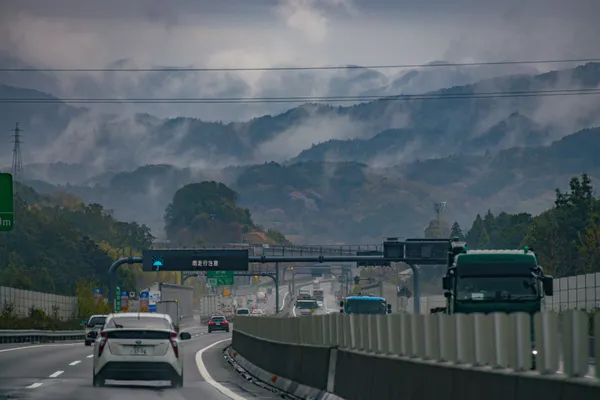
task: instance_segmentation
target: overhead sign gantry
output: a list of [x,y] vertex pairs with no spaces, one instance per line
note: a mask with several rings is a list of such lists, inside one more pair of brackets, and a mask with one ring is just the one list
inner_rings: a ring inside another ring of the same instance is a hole
[[[114,298],[116,283],[116,271],[122,264],[142,264],[143,271],[153,272],[168,271],[226,271],[237,272],[233,275],[247,276],[252,275],[269,276],[274,280],[276,287],[276,309],[279,310],[279,262],[292,263],[316,263],[355,262],[359,265],[382,266],[389,266],[393,262],[403,262],[409,265],[413,272],[414,312],[419,314],[420,308],[419,271],[417,265],[447,265],[449,257],[451,239],[409,239],[400,242],[397,238],[388,238],[383,244],[383,253],[372,254],[329,256],[268,256],[250,257],[247,249],[195,249],[145,250],[142,257],[131,257],[119,259],[113,263],[109,269],[109,280],[110,298]],[[248,273],[249,263],[276,263],[275,273]]]
[[172,271],[248,271],[249,256],[247,249],[204,249],[200,250],[188,249],[180,250],[146,250],[143,254],[142,270],[147,272]]

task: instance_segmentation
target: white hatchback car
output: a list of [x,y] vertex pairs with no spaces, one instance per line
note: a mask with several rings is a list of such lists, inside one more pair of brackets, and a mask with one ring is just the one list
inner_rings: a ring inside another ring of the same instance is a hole
[[182,349],[180,345],[181,340],[191,339],[191,335],[186,332],[177,333],[169,316],[165,314],[147,313],[120,313],[109,315],[99,338],[95,343],[93,362],[93,385],[97,387],[105,385],[105,380],[143,381],[156,380],[166,380],[176,387],[183,387],[183,360]]

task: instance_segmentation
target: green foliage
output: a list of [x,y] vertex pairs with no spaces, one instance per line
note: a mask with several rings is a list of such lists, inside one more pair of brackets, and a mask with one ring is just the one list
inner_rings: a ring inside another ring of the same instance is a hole
[[93,281],[82,280],[77,283],[76,289],[77,307],[77,314],[76,319],[82,320],[88,318],[92,315],[103,314],[108,314],[110,311],[110,306],[102,301],[97,301],[93,294],[93,290],[98,287],[98,283]]
[[165,229],[168,239],[174,244],[186,246],[196,246],[204,244],[219,244],[233,242],[241,242],[243,234],[255,229],[249,210],[239,207],[237,203],[239,197],[238,193],[229,188],[223,183],[211,181],[206,181],[201,183],[188,184],[177,191],[165,212]]
[[58,319],[58,308],[54,307],[49,315],[43,310],[34,306],[29,309],[27,317],[22,317],[17,315],[14,304],[6,301],[2,306],[0,313],[0,329],[28,329],[51,330],[71,330],[80,329],[81,327],[76,319],[62,320]]
[[461,241],[465,241],[467,239],[466,238],[462,230],[462,229],[457,221],[455,221],[452,225],[449,237],[452,238],[458,238],[460,242]]
[[[21,185],[15,201],[15,229],[0,235],[0,281],[3,285],[30,290],[67,295],[74,295],[77,281],[84,279],[95,279],[102,288],[108,284],[107,270],[119,253],[118,248],[131,248],[138,252],[149,246],[153,240],[147,227],[132,223],[119,222],[112,217],[98,204],[85,205],[80,200],[64,194],[57,197],[41,196],[30,188]],[[136,290],[136,278],[130,270],[124,270],[119,273],[121,287],[125,290]]]
[[578,177],[571,178],[568,189],[565,193],[557,189],[555,203],[552,208],[535,217],[527,213],[511,214],[502,212],[495,217],[489,210],[483,219],[478,214],[466,237],[470,249],[517,249],[526,245],[534,250],[540,263],[548,273],[558,276],[566,276],[600,271],[600,199],[595,198],[591,179],[585,173]]
[[447,223],[444,219],[440,217],[439,219],[435,219],[430,221],[424,232],[424,237],[429,239],[444,238],[449,236],[450,230]]
[[284,234],[276,230],[272,229],[268,229],[265,234],[276,243],[274,244],[284,245],[291,244],[291,242],[286,238]]

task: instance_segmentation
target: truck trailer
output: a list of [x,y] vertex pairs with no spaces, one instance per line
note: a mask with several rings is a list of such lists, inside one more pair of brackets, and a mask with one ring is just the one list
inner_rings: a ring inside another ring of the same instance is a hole
[[[194,287],[164,283],[159,283],[160,299],[162,301],[173,301],[177,300],[179,307],[180,323],[192,322],[193,318],[194,294]],[[158,303],[157,305],[157,313],[158,311]]]

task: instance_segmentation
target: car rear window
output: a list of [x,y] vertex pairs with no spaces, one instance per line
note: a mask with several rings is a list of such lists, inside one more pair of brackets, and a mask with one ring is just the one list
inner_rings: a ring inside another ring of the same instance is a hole
[[170,338],[170,332],[161,331],[141,330],[115,330],[113,331],[107,331],[107,338],[112,339],[135,339],[158,340],[165,340]]
[[113,317],[109,322],[105,328],[111,329],[116,328],[133,328],[137,329],[141,328],[152,329],[172,329],[172,327],[168,320],[164,318],[146,318],[142,317],[138,318],[134,317]]
[[210,320],[217,322],[225,320],[225,318],[223,317],[212,317],[212,319]]
[[88,321],[88,325],[104,325],[106,321],[106,317],[93,317]]

